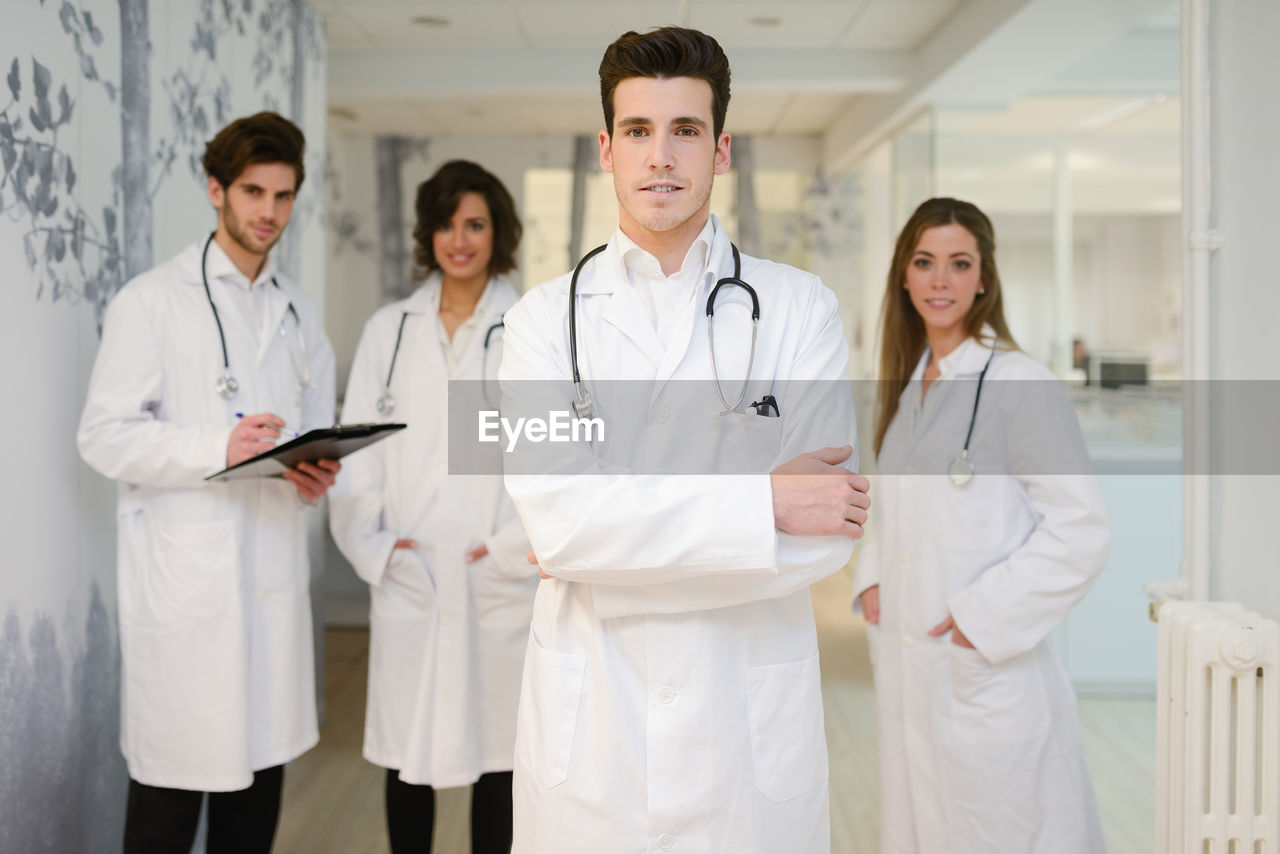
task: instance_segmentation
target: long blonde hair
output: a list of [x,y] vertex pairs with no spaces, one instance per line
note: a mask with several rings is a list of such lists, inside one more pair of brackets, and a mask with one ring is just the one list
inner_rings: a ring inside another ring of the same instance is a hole
[[976,297],[965,319],[965,327],[970,337],[977,337],[985,325],[993,327],[998,342],[1011,349],[1017,348],[1003,315],[1002,290],[996,263],[994,230],[988,217],[972,203],[951,198],[932,198],[921,204],[907,221],[897,239],[882,304],[880,327],[881,345],[874,451],[879,454],[888,428],[897,411],[900,397],[927,344],[924,324],[905,287],[907,266],[925,231],[932,228],[954,224],[960,225],[974,237],[978,248],[981,287],[985,292]]

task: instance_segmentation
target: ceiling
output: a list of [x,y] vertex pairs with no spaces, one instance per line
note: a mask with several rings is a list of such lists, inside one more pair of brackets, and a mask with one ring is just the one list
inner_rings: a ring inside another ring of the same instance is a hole
[[596,71],[603,48],[624,31],[678,23],[713,33],[729,55],[734,71],[731,125],[735,132],[763,135],[814,135],[824,133],[863,96],[891,94],[909,85],[916,50],[954,15],[963,0],[803,0],[789,3],[718,0],[651,0],[642,4],[620,0],[481,0],[409,3],[374,0],[313,0],[312,5],[326,21],[330,51],[329,114],[334,128],[376,133],[435,134],[591,134],[601,127]]
[[822,167],[837,172],[852,165],[875,144],[930,108],[938,138],[935,160],[939,186],[966,193],[979,186],[990,196],[1006,186],[1010,205],[1042,206],[1052,180],[1055,151],[1068,146],[1081,209],[1107,210],[1136,198],[1151,200],[1154,212],[1178,208],[1179,20],[1177,0],[800,0],[788,3],[718,0],[479,0],[407,3],[390,0],[308,0],[327,22],[329,126],[336,131],[357,134],[545,136],[595,133],[602,125],[596,70],[604,47],[623,32],[675,23],[713,33],[731,58],[734,85],[727,129],[737,135],[808,138]]

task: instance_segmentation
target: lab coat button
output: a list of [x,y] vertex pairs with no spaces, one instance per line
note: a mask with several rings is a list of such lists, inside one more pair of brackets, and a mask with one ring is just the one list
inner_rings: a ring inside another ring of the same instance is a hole
[[669,687],[664,687],[659,690],[657,695],[660,702],[664,704],[668,704],[672,703],[677,695],[677,692],[673,689]]
[[658,410],[655,417],[657,422],[661,424],[664,424],[668,422],[670,418],[670,410],[665,406]]
[[664,833],[659,836],[657,841],[658,845],[661,849],[670,849],[674,847],[676,840],[673,835]]
[[914,643],[914,639],[909,636],[904,636],[903,640],[903,644],[904,648],[911,648]]
[[907,551],[900,552],[900,562],[903,564],[910,564],[910,555]]

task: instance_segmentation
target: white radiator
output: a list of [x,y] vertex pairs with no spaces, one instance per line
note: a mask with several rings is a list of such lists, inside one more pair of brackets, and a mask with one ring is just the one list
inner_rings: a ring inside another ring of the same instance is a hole
[[1234,603],[1170,602],[1159,607],[1159,658],[1157,720],[1157,809],[1156,854],[1280,854],[1280,638],[1280,625]]

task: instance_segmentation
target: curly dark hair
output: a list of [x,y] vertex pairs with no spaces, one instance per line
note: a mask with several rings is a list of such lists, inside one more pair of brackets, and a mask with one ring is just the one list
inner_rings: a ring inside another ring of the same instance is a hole
[[415,204],[417,220],[414,230],[414,262],[420,269],[416,275],[420,279],[439,269],[432,242],[434,233],[447,224],[457,210],[462,195],[473,191],[483,197],[488,207],[494,231],[493,249],[489,267],[490,274],[503,274],[517,267],[517,252],[523,229],[512,196],[498,178],[474,162],[463,160],[452,160],[441,166],[434,175],[418,187]]

